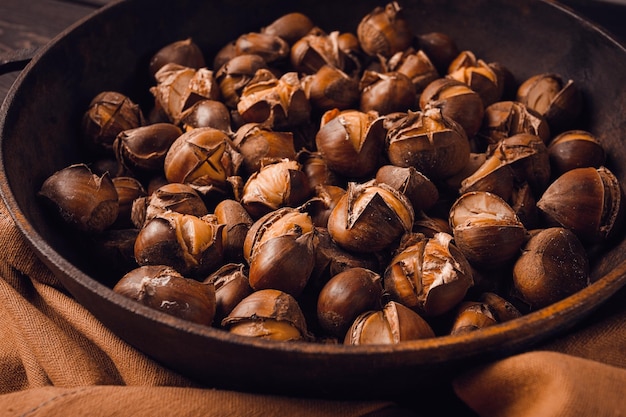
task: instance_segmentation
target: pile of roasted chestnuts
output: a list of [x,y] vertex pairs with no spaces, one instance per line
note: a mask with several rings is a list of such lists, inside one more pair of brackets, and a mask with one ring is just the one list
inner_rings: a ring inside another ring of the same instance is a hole
[[460,50],[444,32],[414,33],[399,4],[393,1],[364,16],[353,32],[327,31],[301,13],[287,13],[255,32],[245,33],[226,45],[208,63],[201,48],[190,38],[175,42],[154,53],[146,73],[152,80],[151,108],[142,108],[120,91],[105,91],[97,95],[85,111],[81,130],[86,160],[52,174],[40,187],[41,200],[78,233],[88,237],[95,251],[111,258],[109,263],[123,269],[112,290],[146,305],[181,318],[242,335],[275,340],[354,344],[385,344],[469,332],[512,319],[565,298],[590,284],[589,250],[607,242],[621,230],[624,191],[606,164],[605,150],[594,134],[577,126],[584,99],[576,82],[554,73],[541,73],[521,81],[502,62],[488,62],[468,50]]

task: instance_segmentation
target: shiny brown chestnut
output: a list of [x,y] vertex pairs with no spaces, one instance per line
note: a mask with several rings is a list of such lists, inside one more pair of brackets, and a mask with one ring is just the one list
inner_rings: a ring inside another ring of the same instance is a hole
[[593,167],[598,168],[604,165],[606,158],[606,153],[601,143],[592,133],[582,130],[569,130],[558,135],[551,140],[548,145],[548,153],[554,177],[557,177],[569,170],[584,167]]
[[313,21],[305,14],[298,12],[291,12],[283,15],[274,20],[268,25],[261,29],[261,32],[267,34],[277,36],[281,38],[291,45],[311,31],[315,26]]
[[160,214],[170,211],[201,217],[208,214],[208,210],[204,202],[198,193],[190,185],[179,183],[167,183],[154,190],[150,195],[144,198],[138,198],[133,203],[131,218],[135,227],[140,228],[149,220]]
[[383,125],[383,119],[377,113],[368,113],[350,109],[342,111],[337,109],[326,112],[322,118],[320,128],[315,137],[315,142],[317,150],[325,160],[329,168],[340,175],[352,178],[362,178],[373,174],[378,167],[380,154],[384,147],[385,133]]
[[206,194],[213,191],[224,193],[230,190],[229,177],[236,175],[242,162],[242,157],[235,149],[229,136],[221,130],[209,127],[193,129],[178,137],[171,146],[166,155],[164,162],[164,172],[168,182],[188,184],[202,194]]
[[146,197],[147,195],[146,191],[140,181],[133,177],[123,176],[112,178],[112,181],[118,196],[118,216],[115,222],[112,226],[118,228],[122,228],[133,227],[132,216],[132,208],[135,200]]
[[313,30],[296,41],[292,46],[290,52],[290,61],[293,68],[301,74],[313,74],[318,72],[322,67],[327,66],[339,69],[343,71],[345,55],[342,49],[339,48],[338,41],[339,32],[335,31],[328,34],[320,30]]
[[337,174],[331,170],[323,156],[318,152],[313,152],[305,148],[304,148],[296,154],[296,160],[301,164],[302,170],[306,173],[309,180],[309,184],[312,189],[319,185],[330,185],[339,186],[340,182]]
[[251,32],[240,35],[235,42],[235,50],[237,55],[248,54],[253,54],[261,56],[268,64],[287,59],[289,55],[290,47],[286,41],[277,35],[267,32]]
[[255,290],[267,289],[271,288],[283,291],[297,297],[301,294],[307,284],[315,265],[315,256],[316,236],[315,229],[305,233],[293,228],[291,231],[281,235],[266,239],[262,242],[256,245],[248,260],[249,266],[249,278],[250,286]]
[[243,251],[244,259],[248,262],[256,248],[266,241],[278,236],[309,233],[313,231],[314,225],[309,214],[299,208],[283,207],[266,214],[253,223],[248,232],[244,241]]
[[405,195],[411,203],[415,213],[428,210],[436,203],[439,198],[439,192],[436,185],[430,179],[413,167],[401,167],[393,165],[383,165],[378,170],[375,177],[376,182],[380,183],[384,183],[399,191]]
[[135,259],[139,265],[166,265],[170,266],[186,276],[197,279],[205,276],[223,264],[223,227],[211,216],[198,217],[174,212],[166,212],[156,216],[147,222],[138,234],[134,247]]
[[182,135],[182,130],[177,126],[171,123],[154,123],[152,124],[122,131],[116,138],[112,146],[121,169],[126,170],[141,178],[149,177],[162,172],[164,163],[165,157],[170,147],[178,137]]
[[484,113],[484,121],[478,135],[484,142],[486,146],[494,146],[503,139],[521,133],[525,133],[537,135],[547,144],[551,138],[550,128],[547,122],[543,116],[534,110],[519,102],[513,101],[498,101],[486,107]]
[[369,70],[366,70],[362,76],[359,83],[360,96],[359,109],[364,112],[374,111],[381,115],[402,111],[409,109],[415,109],[417,104],[417,96],[414,84],[409,77],[400,72],[389,72],[381,73]]
[[447,77],[460,81],[468,85],[471,89],[479,94],[485,107],[501,99],[503,91],[503,86],[496,70],[484,60],[477,58],[473,51],[463,50],[450,64],[448,70]]
[[311,337],[308,331],[306,320],[302,311],[295,298],[287,293],[273,289],[267,289],[254,292],[242,300],[220,324],[234,334],[278,341],[292,341],[309,340]]
[[281,207],[288,206],[295,207],[305,202],[311,194],[307,175],[302,171],[299,163],[295,160],[283,159],[283,160],[266,165],[250,176],[244,185],[240,202],[252,217],[256,219],[271,211]]
[[417,50],[410,48],[406,50],[396,53],[387,62],[386,67],[388,71],[400,73],[408,77],[414,86],[416,95],[419,95],[429,83],[439,78],[439,73],[427,55],[423,50]]
[[113,144],[118,134],[123,131],[141,126],[146,122],[142,111],[139,105],[134,102],[127,96],[117,91],[103,91],[95,96],[90,103],[82,118],[81,131],[88,149],[98,154],[111,153]]
[[243,90],[237,105],[237,110],[244,122],[249,123],[264,123],[273,128],[279,129],[292,128],[309,121],[311,110],[311,105],[302,87],[299,76],[296,72],[288,72],[278,77],[266,69],[259,69]]
[[372,181],[360,184],[352,182],[348,184],[346,192],[336,204],[329,217],[327,227],[332,238],[344,249],[360,253],[372,253],[387,249],[405,233],[411,230],[415,216],[413,208],[409,200],[400,192],[383,183],[377,184]]
[[456,245],[472,265],[478,268],[491,269],[499,268],[511,262],[519,256],[519,252],[526,239],[526,229],[509,204],[500,197],[492,193],[481,191],[464,193],[455,201],[450,210],[449,220]]
[[466,295],[468,290],[474,285],[472,268],[463,254],[452,241],[452,235],[443,233],[435,233],[431,238],[421,234],[407,235],[384,272],[383,279],[383,287],[391,299],[398,302],[419,313],[428,316],[438,316],[452,310]]
[[296,155],[293,133],[288,131],[277,131],[265,125],[258,123],[246,123],[237,129],[233,141],[236,148],[243,158],[241,167],[243,175],[249,176],[260,170],[263,165],[267,165],[285,159],[295,159]]
[[464,129],[453,120],[445,116],[440,108],[431,108],[425,111],[392,114],[385,119],[386,137],[386,151],[390,162],[394,165],[401,167],[413,167],[433,181],[441,180],[454,175],[461,171],[469,161],[470,151],[470,145]]
[[215,74],[215,78],[219,86],[221,94],[221,98],[225,105],[232,109],[236,109],[240,97],[243,90],[252,79],[258,70],[269,68],[266,62],[261,56],[254,54],[241,54],[233,57],[219,67]]
[[180,122],[185,131],[201,127],[211,127],[223,131],[228,134],[232,134],[231,125],[231,114],[229,109],[222,101],[206,99],[196,102],[190,107],[183,111]]
[[226,263],[217,270],[204,279],[202,283],[211,285],[215,288],[216,308],[214,321],[218,324],[229,314],[238,303],[253,292],[252,288],[250,287],[244,263]]
[[335,108],[343,110],[353,107],[358,101],[360,96],[359,83],[357,79],[348,75],[342,70],[336,67],[329,65],[324,65],[314,73],[303,77],[302,82],[303,88],[314,109],[322,111],[327,111]]
[[418,314],[414,311],[397,302],[389,301],[381,310],[377,310],[366,312],[356,318],[354,322],[347,332],[343,344],[350,345],[398,344],[402,342],[435,337],[435,333],[429,324]]
[[545,307],[566,297],[586,287],[589,283],[589,259],[583,244],[572,231],[561,227],[554,227],[541,230],[531,236],[525,245],[519,258],[513,268],[513,276],[514,296],[525,304],[529,309],[534,310]]
[[172,42],[164,46],[155,53],[151,58],[148,67],[150,75],[154,78],[158,70],[162,68],[165,64],[172,63],[178,64],[182,66],[198,69],[206,66],[203,53],[199,46],[191,38],[184,39]]
[[562,226],[571,230],[586,244],[600,243],[615,235],[623,227],[624,195],[622,187],[615,175],[607,168],[603,166],[598,168],[589,167],[583,168],[577,168],[566,172],[553,181],[537,202],[537,206],[546,221],[551,225]]
[[93,174],[88,166],[84,164],[73,164],[54,173],[43,182],[38,194],[49,207],[68,225],[84,232],[93,233],[101,232],[109,227],[116,221],[119,211],[118,195],[114,184],[110,176],[106,173],[101,176]]
[[372,56],[379,56],[389,57],[398,52],[406,49],[411,45],[414,36],[411,29],[411,25],[404,16],[401,8],[397,1],[388,2],[384,7],[376,7],[369,13],[362,18],[358,24],[356,33],[362,48],[365,53]]
[[154,97],[156,103],[168,117],[171,122],[178,125],[184,111],[198,101],[202,99],[217,100],[221,97],[219,87],[215,79],[214,72],[204,67],[199,69],[191,68],[171,63],[163,66],[155,75],[157,81],[156,85],[150,88],[150,91]]
[[479,94],[471,89],[468,85],[460,81],[449,78],[440,78],[427,85],[420,95],[419,100],[420,109],[423,111],[433,107],[441,109],[443,115],[459,123],[464,129],[468,138],[472,138],[479,130],[482,125],[484,113],[484,104]]
[[498,323],[509,321],[522,316],[522,313],[510,302],[501,296],[493,292],[486,292],[480,295],[479,300],[482,303],[487,305]]
[[552,73],[541,73],[530,77],[522,82],[519,86],[517,90],[516,100],[535,110],[544,117],[550,126],[553,133],[559,133],[573,127],[582,111],[583,101],[582,94],[577,83],[570,79],[566,81],[560,74]]
[[147,306],[177,317],[193,322],[210,326],[215,316],[216,304],[215,287],[211,284],[203,283],[185,277],[171,267],[164,265],[150,265],[139,267],[130,271],[121,278],[113,288],[113,291]]
[[463,334],[475,331],[499,323],[488,304],[480,302],[462,302],[459,306],[450,331],[450,335],[456,335]]
[[346,269],[332,277],[320,290],[317,301],[317,319],[323,330],[332,336],[343,339],[348,329],[355,319],[361,314],[371,310],[377,310],[381,308],[382,304],[383,289],[381,275],[371,270],[360,267]]
[[239,262],[243,260],[243,246],[246,235],[253,223],[253,220],[240,202],[232,199],[224,199],[215,206],[214,214],[219,224],[224,224],[224,235],[223,239],[224,255],[226,260],[232,262]]

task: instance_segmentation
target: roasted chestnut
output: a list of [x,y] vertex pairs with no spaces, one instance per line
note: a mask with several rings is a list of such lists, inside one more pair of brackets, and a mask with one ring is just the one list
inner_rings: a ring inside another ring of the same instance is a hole
[[250,287],[244,264],[240,263],[227,263],[203,280],[203,283],[212,285],[215,289],[216,307],[215,318],[215,322],[219,324],[233,309],[242,300],[253,292],[252,288]]
[[176,125],[169,123],[155,123],[152,124],[122,131],[116,138],[113,144],[113,149],[120,168],[128,171],[141,178],[150,177],[163,171],[165,157],[170,147],[178,137],[182,135],[182,130]]
[[509,204],[500,197],[492,193],[479,191],[462,194],[451,207],[449,221],[453,232],[455,244],[472,265],[478,268],[492,269],[501,267],[517,258],[521,247],[526,239],[526,229]]
[[362,48],[368,55],[389,57],[397,52],[405,50],[410,46],[413,40],[413,34],[411,30],[411,26],[407,20],[403,15],[400,5],[395,1],[389,3],[384,7],[377,7],[368,14],[362,18],[357,27],[357,35]]
[[325,160],[329,168],[338,174],[353,178],[361,178],[373,174],[379,166],[380,153],[384,148],[385,132],[383,126],[383,119],[375,113],[368,113],[355,110],[347,110],[341,111],[337,109],[328,111],[323,115],[320,128],[315,137],[317,150]]
[[381,310],[377,310],[366,312],[356,318],[353,324],[347,332],[343,344],[350,345],[395,344],[405,341],[415,340],[435,337],[435,333],[431,327],[419,314],[397,302],[389,301]]
[[383,292],[382,279],[378,273],[362,267],[356,267],[347,269],[330,278],[320,291],[317,301],[317,318],[321,327],[330,335],[343,339],[347,331],[357,316],[368,311],[381,308]]
[[130,271],[121,278],[113,288],[113,291],[139,302],[144,305],[183,319],[208,326],[212,324],[216,310],[216,298],[213,284],[203,283],[185,277],[169,266],[163,265],[149,265],[139,267]]
[[589,283],[589,260],[585,249],[582,243],[572,231],[561,227],[554,227],[541,230],[531,236],[522,251],[513,268],[513,275],[514,295],[528,307],[533,310],[547,306],[564,298],[586,287]]
[[259,69],[243,90],[237,105],[237,110],[245,123],[264,123],[273,128],[277,129],[290,128],[307,122],[310,118],[311,106],[302,87],[298,74],[294,72],[287,72],[278,78],[270,71],[266,69]]
[[228,178],[237,174],[243,158],[235,149],[228,135],[222,131],[211,127],[193,129],[178,137],[171,146],[166,155],[164,162],[164,173],[169,182],[188,184],[202,194],[206,194],[213,191],[224,193],[228,192],[230,188]]
[[420,95],[419,100],[420,109],[424,111],[430,108],[439,108],[443,116],[453,120],[462,126],[466,133],[468,138],[472,138],[480,129],[483,123],[484,109],[484,104],[479,94],[471,89],[468,85],[460,81],[449,78],[440,78],[427,85]]
[[604,166],[597,168],[590,167],[573,169],[564,173],[551,183],[537,202],[537,206],[549,224],[562,226],[571,230],[586,244],[600,243],[608,239],[620,230],[623,224],[624,200],[622,187],[613,173]]
[[198,45],[190,38],[176,41],[164,46],[155,53],[150,60],[148,67],[151,76],[154,78],[158,70],[162,68],[165,64],[174,63],[183,66],[198,69],[206,66],[203,53]]
[[[337,203],[329,216],[327,228],[332,238],[343,248],[349,251],[370,253],[387,249],[405,233],[411,230],[415,216],[410,201],[400,192],[383,183],[376,184],[371,181],[363,184],[349,183],[346,193]],[[384,223],[385,227],[381,227]]]
[[598,168],[604,164],[606,160],[606,153],[600,141],[591,133],[583,130],[569,130],[558,135],[552,139],[548,145],[548,153],[551,166],[553,170],[553,174],[556,178],[565,172],[575,168],[590,167]]
[[417,96],[414,85],[410,78],[401,72],[391,72],[381,73],[373,71],[365,71],[361,78],[359,83],[360,97],[359,109],[364,112],[374,111],[381,115],[403,111],[416,108],[417,100]]
[[399,247],[396,253],[384,272],[383,285],[390,298],[406,306],[419,313],[429,316],[437,316],[452,310],[465,296],[469,288],[474,284],[472,268],[463,254],[452,241],[452,236],[446,233],[436,233],[430,238],[420,234],[414,234],[407,237]]
[[299,163],[294,160],[285,159],[264,166],[258,171],[252,174],[245,183],[240,201],[253,218],[257,219],[267,213],[280,207],[288,206],[295,207],[305,202],[311,194],[307,175],[302,171]]
[[83,232],[92,233],[102,232],[114,223],[118,217],[119,211],[118,194],[110,176],[106,173],[101,176],[93,174],[88,166],[84,164],[73,164],[56,172],[46,179],[40,189],[39,194],[53,211],[59,215],[65,223]]
[[432,108],[422,112],[396,113],[387,117],[384,122],[387,130],[386,143],[387,155],[391,164],[402,167],[413,167],[429,178],[436,181],[449,177],[461,171],[469,161],[470,147],[468,139],[463,128],[451,119],[444,116],[442,111],[437,108]]
[[140,231],[135,242],[134,250],[137,263],[142,266],[147,265],[169,265],[184,275],[193,278],[203,277],[223,264],[223,227],[211,216],[198,217],[174,212],[165,212],[148,221]]
[[521,83],[517,91],[516,100],[536,111],[544,117],[550,126],[553,133],[558,133],[571,128],[575,125],[576,121],[582,110],[582,94],[576,83],[571,79],[566,81],[561,75],[553,73],[542,73],[530,77]]
[[230,313],[227,317],[223,319],[221,324],[232,333],[244,336],[281,341],[290,341],[307,340],[311,337],[308,332],[306,320],[296,299],[287,293],[273,289],[266,289],[254,292],[242,300]]
[[212,71],[206,68],[196,69],[179,65],[172,63],[163,66],[155,75],[158,84],[149,90],[153,95],[157,104],[167,116],[172,123],[179,124],[184,111],[198,101],[203,99],[218,100],[220,96],[220,91]]
[[145,123],[144,115],[140,107],[124,94],[114,91],[105,91],[96,95],[91,101],[87,110],[83,116],[81,129],[87,148],[98,154],[107,153],[111,153],[113,144],[118,134],[123,131],[141,126]]
[[236,148],[243,158],[241,168],[243,174],[249,176],[260,170],[263,165],[266,165],[286,159],[295,159],[296,154],[294,143],[293,132],[288,132],[276,131],[260,123],[247,123],[237,129],[233,142]]

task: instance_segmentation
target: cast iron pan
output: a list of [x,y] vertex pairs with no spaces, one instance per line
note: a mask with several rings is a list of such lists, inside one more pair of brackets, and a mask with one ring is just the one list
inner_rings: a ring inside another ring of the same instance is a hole
[[[20,75],[2,106],[0,191],[18,227],[34,249],[76,299],[121,338],[168,367],[210,386],[260,392],[329,397],[389,398],[423,392],[468,367],[528,349],[569,329],[616,292],[626,281],[626,241],[611,242],[593,262],[593,285],[550,307],[469,335],[444,337],[389,346],[346,346],[305,343],[276,343],[236,336],[216,329],[196,325],[144,307],[111,291],[111,285],[118,278],[81,251],[79,240],[53,221],[35,196],[43,181],[53,172],[82,159],[77,145],[80,119],[92,97],[104,90],[120,90],[144,106],[150,103],[147,63],[152,54],[165,44],[191,36],[210,57],[225,44],[245,32],[259,29],[284,13],[297,10],[306,13],[325,30],[354,31],[360,18],[383,2],[370,0],[353,2],[315,0],[258,2],[239,0],[194,1],[134,0],[115,2],[64,32],[39,52]],[[503,62],[520,80],[540,72],[557,72],[576,81],[583,90],[586,107],[580,126],[593,131],[605,145],[611,158],[607,164],[624,184],[626,151],[621,141],[626,135],[626,50],[597,28],[554,2],[531,0],[403,0],[402,5],[418,33],[441,31],[453,36],[461,49],[470,49],[485,60]]]

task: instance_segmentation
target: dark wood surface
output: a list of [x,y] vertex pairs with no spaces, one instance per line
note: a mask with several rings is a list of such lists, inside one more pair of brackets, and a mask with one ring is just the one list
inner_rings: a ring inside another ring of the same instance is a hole
[[[28,56],[36,48],[44,45],[70,25],[94,12],[112,0],[0,0],[0,65],[8,60],[20,60],[23,55]],[[613,3],[588,0],[565,0],[561,2],[604,28],[618,40],[626,44],[626,6]],[[6,67],[0,71],[0,101],[3,100],[10,87],[18,76],[20,64]],[[7,73],[7,69],[13,69]]]

